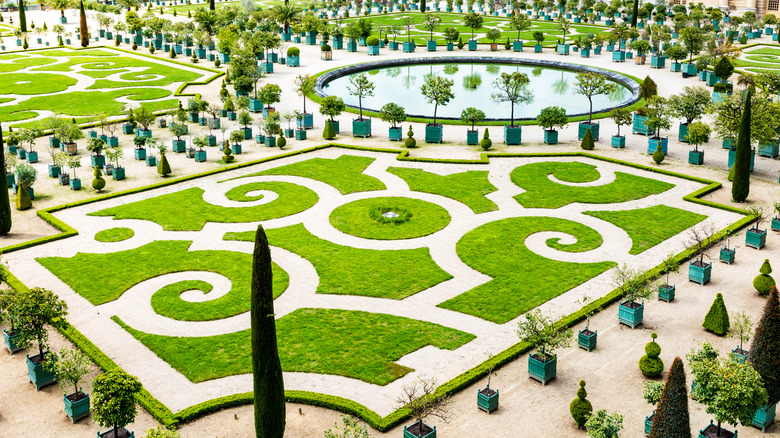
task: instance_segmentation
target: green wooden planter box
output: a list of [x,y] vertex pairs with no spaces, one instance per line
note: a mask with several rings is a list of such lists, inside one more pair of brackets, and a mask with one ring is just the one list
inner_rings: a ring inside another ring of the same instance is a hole
[[196,150],[194,153],[194,160],[197,162],[205,162],[207,159],[207,151],[203,150]]
[[468,43],[468,50],[471,51],[476,51],[478,46],[478,44],[476,40],[469,40]]
[[686,123],[680,123],[679,125],[678,136],[678,140],[681,142],[687,142],[688,124]]
[[122,127],[122,132],[125,134],[129,134],[127,135],[133,134],[135,127],[134,129],[134,125],[130,124],[123,124]]
[[[28,354],[26,360],[27,364],[28,374],[31,383],[33,383],[37,391],[46,386],[57,382],[56,373],[44,369],[43,363],[37,364],[31,361]],[[55,360],[51,358],[47,360]]]
[[689,75],[690,76],[694,76],[697,74],[697,70],[695,64],[692,64],[686,63],[682,65],[682,72]]
[[427,43],[426,41],[427,51],[431,52],[436,51],[437,45],[436,41],[434,40],[428,40]]
[[412,42],[403,42],[402,48],[404,53],[411,53],[415,51],[415,44],[412,40]]
[[585,330],[580,330],[578,333],[578,346],[583,349],[589,352],[597,347],[597,331],[590,331],[589,329],[587,334]]
[[539,44],[536,44],[534,47],[534,53],[542,53],[543,50],[543,46]]
[[264,143],[266,147],[275,147],[276,145],[276,137],[274,136],[265,136],[265,138]]
[[357,119],[353,119],[352,125],[353,135],[355,137],[361,137],[366,138],[372,136],[371,127],[371,118],[365,118],[361,120]]
[[767,231],[765,230],[747,229],[746,234],[745,245],[759,250],[766,245],[766,241]]
[[92,155],[91,158],[91,167],[104,167],[105,165],[105,161],[106,157],[103,155]]
[[151,167],[157,165],[156,156],[152,156],[147,156],[145,160],[147,166]]
[[568,44],[557,44],[556,47],[556,53],[560,55],[569,55],[570,51],[570,48]]
[[724,263],[731,264],[735,261],[735,248],[730,248],[722,247],[719,252],[719,260]]
[[205,138],[207,138],[207,145],[210,146],[216,146],[217,144],[217,137],[214,135],[209,135]]
[[655,409],[652,414],[650,416],[646,416],[645,418],[644,425],[644,430],[645,436],[649,436],[652,426],[655,413]]
[[649,135],[654,134],[652,130],[646,126],[645,122],[646,120],[646,116],[639,115],[635,113],[633,118],[632,133],[635,134]]
[[488,413],[489,414],[493,411],[497,409],[499,404],[499,391],[495,389],[493,394],[486,394],[482,392],[490,389],[486,387],[486,389],[478,390],[477,395],[477,402],[478,408]]
[[558,131],[554,130],[545,130],[544,133],[544,143],[550,145],[557,144],[558,142]]
[[682,64],[678,62],[671,62],[670,65],[670,71],[673,72],[681,72],[682,68]]
[[401,141],[403,138],[402,132],[402,128],[400,127],[390,127],[389,130],[389,139],[392,141]]
[[172,142],[172,151],[176,153],[186,152],[186,141],[184,140],[179,140],[173,139]]
[[503,135],[504,137],[504,143],[507,145],[521,145],[522,141],[522,126],[518,125],[511,126],[509,125],[504,125]]
[[534,355],[529,355],[528,366],[529,377],[541,382],[544,386],[549,381],[556,377],[557,369],[557,356],[553,355],[553,358],[547,362],[543,362],[535,358]]
[[590,48],[582,48],[580,51],[580,56],[583,58],[589,58],[590,56]]
[[49,136],[48,139],[50,147],[57,148],[61,147],[60,146],[60,140],[57,138],[53,136]]
[[[708,438],[709,433],[708,431],[708,435],[705,435],[705,431],[710,428],[712,428],[713,434],[716,427],[717,429],[717,425],[713,424],[713,420],[711,420],[709,425],[703,429],[699,430],[698,438]],[[730,434],[733,432],[728,431],[723,425],[721,428],[721,436],[725,437],[728,436],[726,433]],[[738,438],[738,431],[734,430],[732,438]]]
[[79,179],[70,179],[69,184],[71,189],[75,191],[77,190],[81,190],[82,186],[81,185],[81,180]]
[[4,328],[3,332],[5,345],[8,350],[10,354],[12,354],[23,349],[23,348],[19,347],[17,343],[18,339],[19,339],[19,335],[10,335]]
[[403,435],[404,438],[436,438],[436,429],[435,425],[432,429],[432,431],[427,434],[421,436],[413,433],[412,432],[408,430],[408,426],[404,426],[404,430]]
[[263,108],[263,104],[261,100],[259,99],[254,98],[250,98],[249,111],[253,113],[261,112]]
[[259,144],[264,144],[265,142],[265,135],[263,134],[259,134],[255,135],[255,142]]
[[69,400],[67,395],[63,395],[64,401],[65,411],[68,416],[71,420],[73,424],[74,423],[79,420],[88,416],[90,411],[90,400],[89,395],[85,394],[87,396],[74,402],[72,402]]
[[313,129],[313,114],[309,113],[305,113],[296,119],[296,127],[304,129]]
[[594,141],[599,141],[599,136],[600,126],[599,122],[593,122],[590,124],[586,122],[580,122],[578,126],[578,140],[582,140],[584,137],[587,130],[590,129],[592,137]]
[[147,159],[146,158],[146,149],[144,148],[134,148],[134,158],[139,161]]
[[711,277],[712,263],[705,263],[704,266],[698,266],[693,263],[695,262],[690,262],[689,267],[688,276],[689,280],[697,283],[701,285],[704,285],[710,281]]
[[441,143],[443,136],[443,124],[427,124],[425,130],[425,143]]
[[658,288],[658,292],[659,300],[664,300],[662,301],[670,302],[674,300],[675,296],[676,287],[673,285],[660,285]]
[[773,424],[776,416],[776,404],[772,404],[759,408],[756,412],[752,421],[753,426],[761,428],[762,432],[765,432],[767,427]]
[[243,127],[245,128],[241,128],[244,132],[244,140],[250,140],[252,137],[252,128],[250,127]]
[[759,148],[758,155],[761,156],[771,158],[776,158],[780,153],[780,141],[775,141],[775,142],[762,145]]
[[776,231],[780,231],[780,217],[773,217],[771,220],[771,230]]
[[689,151],[688,159],[688,163],[690,164],[697,165],[702,165],[704,161],[704,151]]
[[668,138],[664,137],[662,138],[656,137],[652,137],[648,139],[648,147],[647,152],[650,156],[656,151],[659,145],[661,146],[661,150],[666,156],[668,149]]
[[614,148],[625,148],[626,139],[625,136],[612,136],[611,141],[611,146]]
[[[48,173],[49,177],[56,178],[61,174],[61,170],[60,166],[50,165],[48,165]],[[14,174],[10,174],[11,177]]]
[[643,319],[644,304],[642,302],[638,307],[634,308],[626,306],[626,302],[621,302],[619,305],[619,323],[624,324],[633,328],[642,323]]
[[295,139],[298,140],[305,140],[307,137],[307,131],[303,129],[296,129],[295,132]]
[[522,40],[516,40],[512,42],[513,51],[515,52],[519,52],[523,51],[523,44],[524,44]]
[[738,347],[737,347],[731,351],[731,353],[735,358],[737,360],[741,363],[745,363],[746,360],[749,353],[750,352],[746,350],[742,350]]
[[[728,156],[728,160],[727,164],[730,169],[732,167],[735,160],[735,154],[736,150],[734,149],[730,149],[729,152]],[[750,169],[751,173],[754,169],[755,157],[755,148],[751,148]]]
[[467,145],[478,145],[479,143],[479,131],[477,130],[467,130]]
[[664,56],[651,56],[651,68],[656,68],[660,69],[665,67],[665,63],[666,57]]
[[126,175],[126,170],[122,167],[116,167],[118,168],[114,168],[112,174],[112,178],[117,181],[125,179]]
[[626,52],[622,51],[613,51],[612,54],[612,61],[615,62],[625,62],[626,56]]

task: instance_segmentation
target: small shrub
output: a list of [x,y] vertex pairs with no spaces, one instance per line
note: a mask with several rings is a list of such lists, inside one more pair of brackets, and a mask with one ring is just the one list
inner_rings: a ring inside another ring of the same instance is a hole
[[165,177],[171,174],[171,169],[169,163],[167,159],[166,154],[162,153],[161,152],[161,157],[157,167],[158,174],[162,175],[161,176]]
[[327,44],[325,44],[321,46],[321,51],[324,52],[331,51],[331,46]]
[[661,351],[661,347],[656,342],[657,335],[654,331],[651,335],[652,341],[646,344],[645,349],[646,354],[639,360],[639,366],[642,373],[647,377],[653,378],[660,376],[663,372],[664,366],[663,361],[659,358]]
[[367,46],[378,46],[379,44],[379,40],[378,36],[373,35],[369,37],[368,37],[366,41]]
[[407,148],[412,148],[416,147],[416,141],[413,137],[414,134],[412,130],[412,127],[413,126],[409,125],[409,129],[407,133],[407,137],[404,141],[404,146]]
[[771,287],[776,285],[775,279],[769,275],[772,271],[772,269],[768,259],[765,259],[760,269],[760,274],[756,276],[753,282],[753,285],[760,295],[764,296],[768,296]]
[[155,48],[153,44],[150,44],[149,49],[150,54],[154,54],[155,50]]
[[286,138],[282,136],[280,136],[276,141],[276,145],[281,149],[282,149],[286,146],[286,142],[287,142]]
[[99,166],[96,166],[94,172],[94,178],[91,184],[94,189],[99,193],[106,185],[106,180],[102,177],[102,173]]
[[327,140],[335,139],[336,135],[335,130],[330,119],[328,119],[327,118],[325,127],[323,133],[323,138]]
[[32,207],[32,202],[26,189],[26,187],[20,186],[17,193],[16,202],[16,206],[17,210],[26,210]]
[[173,59],[174,58],[177,56],[175,51],[173,47],[171,47],[169,55],[169,58]]
[[728,93],[733,91],[733,84],[721,83],[717,83],[713,86],[713,90],[714,92],[723,93]]
[[487,129],[486,127],[484,133],[483,137],[480,142],[480,146],[481,146],[483,150],[487,151],[488,150],[492,147],[492,141],[489,137],[488,127]]
[[741,44],[747,44],[747,38],[745,34],[744,34],[740,37],[739,42]]
[[224,163],[230,163],[234,161],[236,156],[232,155],[232,150],[229,146],[225,146],[223,149],[223,156],[222,158]]
[[221,62],[218,58],[216,60],[215,58],[214,64],[216,68],[220,67],[221,63]]
[[131,47],[133,51],[136,51],[138,47],[136,43],[133,43]]
[[591,415],[593,410],[591,402],[586,399],[587,395],[585,388],[586,382],[581,380],[579,389],[577,392],[577,398],[570,403],[570,412],[579,429],[584,426],[588,419]]
[[659,144],[657,147],[656,151],[652,154],[652,158],[655,163],[657,164],[661,164],[665,157],[665,155],[662,150],[662,146]]
[[703,323],[703,327],[707,330],[721,336],[725,335],[728,331],[730,326],[729,317],[723,298],[722,294],[718,293],[712,305],[707,314]]
[[513,47],[512,46],[510,42],[509,38],[507,38],[504,47],[505,45],[505,50],[509,50]]
[[300,49],[296,47],[289,47],[287,50],[287,55],[288,57],[293,56],[299,56],[300,52]]
[[590,128],[588,128],[581,142],[581,148],[585,150],[592,150],[595,148],[595,144],[592,136]]
[[457,45],[458,49],[462,49],[464,46],[464,42],[462,41],[462,37],[459,37],[459,39]]

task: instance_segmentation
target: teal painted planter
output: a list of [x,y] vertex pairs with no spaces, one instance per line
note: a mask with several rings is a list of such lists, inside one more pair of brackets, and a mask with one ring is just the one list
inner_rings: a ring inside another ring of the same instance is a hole
[[429,40],[426,42],[427,50],[427,51],[431,52],[436,51],[437,47],[437,44],[435,40]]
[[[711,420],[709,425],[703,429],[699,430],[698,438],[708,438],[708,436],[714,436],[717,429],[717,425],[713,424],[713,420]],[[726,437],[733,432],[728,431],[725,427],[721,427],[721,436]],[[738,431],[735,430],[731,438],[738,438]]]
[[650,416],[646,416],[645,418],[644,425],[644,430],[645,436],[649,436],[650,432],[651,431],[655,413],[655,409],[652,414]]
[[771,230],[776,231],[780,231],[780,217],[773,217],[771,220]]
[[589,124],[588,122],[580,122],[578,128],[578,140],[582,140],[584,137],[587,130],[590,129],[594,142],[599,140],[600,127],[599,122],[593,122]]
[[469,40],[468,43],[468,50],[471,51],[476,51],[478,46],[477,40]]
[[69,184],[71,189],[75,191],[80,190],[81,190],[81,180],[77,178],[75,179],[70,179]]
[[176,153],[186,152],[186,141],[184,140],[179,140],[173,139],[172,142],[172,146],[171,150]]
[[425,133],[425,143],[441,143],[443,136],[443,124],[426,124]]
[[680,123],[679,125],[678,136],[678,140],[681,142],[688,142],[687,140],[688,128],[688,124],[686,123]]
[[658,292],[659,300],[664,300],[662,301],[670,302],[674,300],[675,296],[676,287],[673,285],[660,285],[658,288]]
[[243,127],[245,128],[240,128],[243,130],[244,134],[244,140],[250,140],[252,137],[252,128],[250,127]]
[[529,355],[528,366],[529,377],[530,377],[540,382],[544,385],[549,381],[555,378],[557,373],[557,356],[553,354],[551,360],[544,362],[536,358],[536,354]]
[[137,160],[141,161],[146,159],[146,149],[144,148],[134,148],[134,158]]
[[580,56],[583,58],[589,58],[590,56],[590,48],[582,48],[580,51]]
[[775,141],[775,142],[762,145],[759,148],[758,155],[761,156],[771,158],[776,158],[780,153],[780,141]]
[[[30,356],[28,354],[26,358],[29,379],[35,386],[37,391],[44,387],[57,382],[56,373],[44,369],[44,364],[42,363],[37,364],[30,360]],[[46,360],[55,360],[50,358]]]
[[[6,175],[7,187],[12,187],[15,183],[15,174],[11,173],[7,173]],[[57,165],[57,172],[59,172],[59,168]],[[51,169],[50,172],[51,174]]]
[[235,121],[237,118],[237,113],[234,111],[228,111],[227,114],[228,120],[233,121]]
[[507,145],[521,145],[522,141],[522,126],[518,125],[511,126],[509,125],[504,125],[503,135],[504,137],[504,143]]
[[557,144],[558,142],[558,131],[554,130],[545,130],[544,133],[544,143],[550,145]]
[[353,137],[359,137],[366,138],[372,136],[371,127],[371,118],[365,118],[361,120],[359,119],[353,119],[352,125]]
[[290,67],[296,67],[300,66],[300,56],[288,56],[286,59],[286,65]]
[[651,68],[655,68],[660,69],[665,68],[665,63],[666,57],[664,56],[657,56],[653,55],[652,57],[651,55]]
[[594,47],[593,52],[594,55],[601,55],[602,51],[602,46],[600,45],[598,45]]
[[296,123],[297,127],[301,129],[313,129],[313,114],[309,113],[305,113],[297,118]]
[[677,62],[671,62],[670,65],[670,71],[673,72],[681,72],[682,68],[682,64]]
[[261,100],[254,98],[250,98],[249,111],[253,113],[261,112],[263,109],[263,104]]
[[[432,429],[431,431],[423,435],[419,435],[411,431],[409,426],[404,426],[404,430],[403,435],[404,438],[436,438],[436,427],[431,428],[431,427],[424,423],[423,423],[427,429]],[[417,425],[416,424],[411,426],[413,427]]]
[[264,143],[266,147],[275,147],[276,145],[276,137],[274,136],[265,136],[265,138]]
[[667,154],[668,138],[652,137],[648,139],[648,148],[647,153],[651,155],[656,151],[659,145],[661,146],[661,150],[665,155]]
[[242,154],[243,150],[242,149],[242,145],[240,144],[233,144],[231,148],[234,155],[237,155]]
[[188,120],[192,123],[198,123],[200,119],[199,117],[199,113],[195,112],[190,112],[188,116]]
[[570,51],[570,47],[569,44],[557,44],[556,47],[556,53],[560,55],[569,55]]
[[303,129],[296,129],[294,135],[296,140],[305,140],[307,136],[307,131]]
[[135,128],[133,124],[123,124],[122,127],[122,132],[129,135],[134,133],[134,130]]
[[[114,437],[114,429],[112,429],[108,431],[103,433],[97,432],[97,437],[100,438],[110,438]],[[135,438],[134,432],[130,431],[128,431],[123,427],[121,427],[116,430],[124,430],[128,433],[125,435],[129,438]]]
[[723,101],[726,97],[727,96],[731,94],[727,93],[715,92],[713,91],[712,95],[712,99],[714,103],[719,103]]
[[[57,178],[61,173],[61,167],[59,166],[52,165],[48,165],[48,173],[49,177],[53,178]],[[11,177],[14,174],[10,174]],[[9,185],[9,187],[12,183],[12,181]]]
[[499,391],[491,389],[487,387],[481,390],[478,390],[477,395],[477,402],[478,408],[488,413],[489,414],[493,411],[497,409],[499,404]]
[[585,330],[580,330],[578,333],[578,346],[583,349],[589,352],[597,347],[597,331]]
[[766,428],[773,424],[776,416],[776,403],[771,405],[763,406],[757,410],[752,421],[753,426],[761,428],[762,432],[765,432]]
[[702,165],[704,161],[704,151],[689,151],[688,159],[688,163],[690,164],[697,165]]
[[400,127],[390,127],[389,130],[389,140],[392,141],[401,141],[403,137],[402,134],[402,128]]
[[150,156],[147,156],[145,159],[146,165],[150,167],[155,166],[157,165],[156,156],[152,156],[154,155]]
[[137,136],[142,136],[151,139],[152,137],[152,131],[151,129],[147,130],[144,130],[142,129],[138,131]]
[[615,62],[625,62],[626,58],[626,52],[622,51],[613,51],[612,54],[612,61]]
[[725,149],[732,149],[736,146],[734,146],[735,139],[729,137],[722,139],[722,148]]
[[684,63],[683,65],[682,63],[682,73],[687,74],[690,76],[694,76],[697,74],[697,70],[695,64]]
[[108,136],[107,141],[108,146],[113,147],[115,147],[119,145],[119,141],[118,137],[109,137]]
[[412,42],[403,42],[403,52],[406,53],[411,53],[415,51],[415,44],[412,40]]
[[746,230],[746,234],[745,245],[759,250],[766,245],[766,238],[767,234],[768,234],[766,230],[758,230],[754,228]]
[[92,168],[97,167],[104,167],[106,158],[104,155],[93,155],[89,158],[91,158],[91,166]]
[[207,161],[207,151],[203,150],[196,150],[194,153],[194,157],[193,157],[196,162],[203,162]]
[[449,51],[454,51],[454,43],[447,43],[446,46],[446,50]]
[[749,353],[749,351],[741,349],[738,347],[731,351],[731,354],[735,359],[741,363],[745,363],[746,360]]
[[294,129],[284,129],[284,136],[288,138],[293,138],[294,136]]
[[689,280],[697,283],[701,285],[704,285],[709,282],[711,278],[712,264],[710,263],[703,263],[703,266],[696,265],[700,262],[690,262],[689,267],[688,276]]
[[[731,149],[729,150],[728,159],[728,166],[730,169],[733,165],[735,160],[735,155],[736,149]],[[755,157],[755,148],[751,148],[750,169],[751,173],[754,169]]]
[[58,138],[53,136],[48,136],[49,146],[55,148],[59,148],[60,146],[60,142]]
[[265,135],[263,134],[259,134],[255,135],[255,142],[259,144],[264,144],[265,142]]
[[534,53],[542,53],[543,47],[542,45],[538,44],[537,43],[534,47]]
[[642,303],[637,306],[639,307],[630,307],[625,304],[629,302],[621,302],[619,305],[619,323],[624,324],[633,328],[642,323],[643,319],[644,304]]
[[715,76],[713,72],[707,71],[707,73],[706,82],[708,86],[713,86],[719,81],[719,77]]
[[524,44],[522,40],[516,40],[512,42],[513,51],[516,52],[522,52],[523,50],[523,46]]
[[114,167],[112,174],[112,178],[116,181],[122,180],[125,179],[126,175],[126,170],[122,167],[116,167],[115,169]]
[[722,247],[719,252],[719,260],[724,263],[731,264],[735,261],[735,248],[730,248]]
[[216,146],[217,144],[217,139],[215,135],[210,135],[206,137],[207,139],[207,145],[210,146]]
[[646,126],[645,122],[646,120],[646,116],[639,115],[635,113],[633,117],[632,132],[634,134],[640,134],[648,136],[654,133],[652,130]]
[[97,138],[98,136],[98,135],[97,131],[93,131],[91,130],[87,132],[87,138],[91,139],[92,138]]
[[[88,416],[90,411],[90,399],[88,394],[84,394],[85,397],[75,401],[70,400],[67,395],[63,395],[65,410],[66,413],[73,423]],[[73,396],[77,394],[72,394],[69,396]]]
[[260,70],[267,74],[273,74],[274,70],[274,63],[272,62],[262,62],[264,63],[260,63]]
[[10,333],[4,329],[3,332],[5,345],[11,355],[18,351],[21,351],[23,348],[20,347],[17,342],[19,338],[19,335]]
[[269,114],[271,114],[275,112],[275,108],[273,107],[265,107],[262,109],[262,113],[264,118],[268,118]]
[[30,151],[26,153],[26,160],[30,163],[34,163],[38,162],[38,156],[37,152],[33,151]]
[[369,45],[371,46],[367,46],[367,54],[370,56],[375,56],[379,55],[379,45]]
[[618,148],[620,149],[625,148],[626,139],[625,136],[612,136],[611,141],[611,146],[614,148]]
[[477,130],[467,130],[467,145],[478,145],[479,141],[479,131]]

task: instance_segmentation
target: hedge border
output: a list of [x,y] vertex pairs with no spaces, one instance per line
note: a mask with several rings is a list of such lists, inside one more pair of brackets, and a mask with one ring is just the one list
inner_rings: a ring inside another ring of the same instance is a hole
[[[732,232],[738,231],[755,221],[755,217],[741,209],[701,199],[705,195],[722,187],[722,183],[663,169],[583,152],[547,153],[525,153],[508,154],[483,152],[477,160],[445,159],[409,157],[409,150],[387,149],[328,143],[279,155],[195,174],[168,181],[71,203],[38,211],[39,216],[63,232],[59,234],[4,248],[1,252],[9,252],[76,235],[76,230],[50,214],[63,209],[92,203],[129,194],[142,192],[198,178],[332,147],[353,150],[396,154],[397,161],[466,164],[488,164],[490,158],[565,157],[582,157],[621,165],[700,183],[706,186],[683,197],[685,201],[733,212],[746,216],[714,234],[705,244],[706,249],[713,246]],[[285,395],[288,402],[324,407],[361,418],[371,427],[381,432],[385,432],[410,418],[408,409],[400,408],[383,417],[359,403],[340,397],[305,391],[286,391]],[[240,393],[206,401],[173,413],[144,388],[137,396],[138,403],[166,427],[185,423],[226,408],[253,403],[252,393]],[[435,394],[448,395],[456,393],[487,375],[491,369],[498,369],[531,350],[536,345],[521,341],[438,387]],[[66,322],[58,328],[62,334],[88,355],[103,370],[115,369],[119,366],[75,328]],[[598,312],[623,297],[619,289],[615,289],[578,310],[559,319],[556,324],[561,327],[570,327],[585,319],[589,313]],[[644,273],[651,282],[666,273],[663,262]],[[681,264],[695,254],[695,250],[691,248],[676,254],[674,260]],[[3,267],[7,274],[9,286],[17,290],[27,287]]]

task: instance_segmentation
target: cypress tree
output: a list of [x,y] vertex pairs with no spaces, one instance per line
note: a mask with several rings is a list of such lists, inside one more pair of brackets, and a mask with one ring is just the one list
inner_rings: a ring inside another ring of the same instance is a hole
[[718,293],[711,307],[704,320],[703,325],[705,329],[714,333],[717,335],[722,336],[728,332],[730,325],[729,316],[721,293]]
[[81,46],[86,48],[89,44],[89,34],[84,6],[83,0],[81,0],[80,5],[80,30],[79,30],[81,41]]
[[581,142],[581,148],[585,150],[593,150],[595,147],[594,139],[593,138],[590,128],[588,128]]
[[252,360],[254,387],[254,407],[256,436],[266,438],[283,438],[286,418],[283,378],[277,346],[273,301],[271,258],[267,238],[263,228],[259,225],[256,234],[253,258],[250,307],[251,327]]
[[778,291],[776,287],[772,287],[760,321],[757,326],[748,357],[748,361],[762,378],[769,397],[768,405],[780,402],[780,306],[778,300]]
[[423,13],[425,13],[426,9],[426,0],[420,0],[420,11]]
[[673,362],[659,402],[656,409],[649,438],[691,438],[691,434],[685,374],[681,357],[676,357]]
[[27,26],[26,17],[25,4],[23,0],[19,0],[19,20],[20,30],[22,33],[26,33],[28,31]]
[[636,28],[637,24],[638,6],[638,0],[634,0],[632,13],[631,22],[631,28]]
[[[7,235],[12,226],[12,219],[10,207],[10,200],[7,188],[0,188],[0,235]],[[0,168],[5,169],[5,151],[2,131],[2,127],[0,124]]]
[[213,11],[214,9],[215,11],[215,0],[210,0],[209,3],[209,9]]
[[751,118],[751,102],[754,88],[750,87],[747,92],[737,142],[733,167],[733,173],[732,196],[734,202],[743,202],[748,198],[750,187],[751,134],[750,130]]

